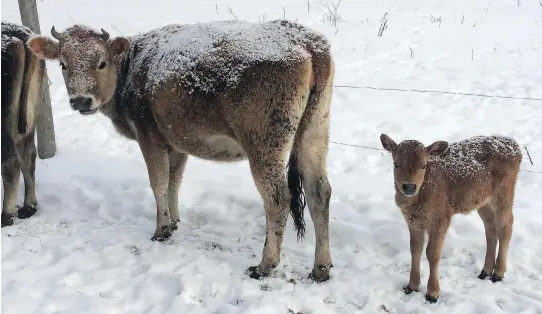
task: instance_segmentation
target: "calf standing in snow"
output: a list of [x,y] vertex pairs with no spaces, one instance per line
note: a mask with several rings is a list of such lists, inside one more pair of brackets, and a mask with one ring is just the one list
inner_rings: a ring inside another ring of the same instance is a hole
[[[28,218],[35,214],[38,208],[35,190],[35,164],[36,160],[35,127],[39,112],[41,89],[45,62],[36,57],[24,44],[34,34],[28,27],[3,21],[1,27],[2,38],[1,51],[2,66],[1,127],[1,169],[4,192],[1,220],[1,227],[13,225],[13,215],[21,219]],[[23,207],[18,210],[16,204],[19,181],[21,171],[23,175],[25,191]]]
[[31,38],[28,45],[40,58],[60,61],[72,108],[83,114],[92,114],[99,111],[110,118],[119,133],[138,142],[145,160],[157,208],[157,222],[153,240],[169,239],[179,220],[178,193],[188,155],[214,161],[236,161],[248,159],[255,184],[264,202],[267,230],[261,263],[248,269],[249,276],[256,278],[267,275],[279,262],[284,229],[290,211],[300,238],[304,232],[304,187],[316,235],[316,248],[312,277],[318,281],[328,280],[331,261],[329,249],[329,205],[331,190],[326,171],[331,96],[334,71],[329,41],[322,35],[291,21],[273,21],[265,23],[252,23],[237,20],[185,25],[170,25],[128,38],[120,37],[110,39],[106,31],[99,32],[85,26],[75,25],[60,33],[51,30],[54,39],[44,36]]
[[[409,228],[410,235],[411,265],[410,280],[405,289],[406,294],[417,291],[420,285],[420,260],[423,248],[425,231],[429,240],[426,252],[430,268],[426,297],[427,302],[435,303],[439,296],[438,266],[444,241],[452,216],[459,213],[467,214],[476,208],[485,225],[487,248],[484,266],[478,278],[484,279],[490,275],[493,282],[502,280],[506,269],[507,253],[512,233],[513,217],[512,210],[516,180],[522,158],[520,147],[513,139],[499,136],[483,137],[473,137],[450,145],[443,141],[438,141],[427,147],[415,140],[406,140],[397,145],[389,136],[382,134],[380,138],[384,149],[391,152],[394,163],[395,201],[400,208]],[[499,251],[495,262],[497,242],[499,243]]]

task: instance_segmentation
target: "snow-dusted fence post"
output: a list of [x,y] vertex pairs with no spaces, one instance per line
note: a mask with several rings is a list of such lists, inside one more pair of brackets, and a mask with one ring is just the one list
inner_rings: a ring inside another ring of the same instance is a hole
[[[53,157],[56,152],[56,147],[54,127],[49,88],[49,84],[46,69],[44,69],[43,81],[41,91],[41,100],[42,104],[40,110],[36,126],[37,138],[37,146],[38,154],[41,159],[45,159]],[[36,0],[18,0],[18,1],[22,24],[28,27],[37,34],[41,34],[37,9]]]

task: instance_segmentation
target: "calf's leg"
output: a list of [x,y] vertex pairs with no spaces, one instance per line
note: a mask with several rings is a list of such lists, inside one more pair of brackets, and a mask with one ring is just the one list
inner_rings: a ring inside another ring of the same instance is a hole
[[449,225],[449,221],[439,221],[433,228],[429,230],[429,237],[426,253],[430,269],[430,273],[427,286],[426,300],[432,303],[436,303],[439,297],[440,290],[438,274],[438,268],[446,233]]
[[484,265],[482,270],[478,278],[481,279],[486,279],[487,277],[492,275],[495,265],[495,260],[497,245],[497,232],[495,226],[495,220],[493,208],[490,204],[488,204],[481,207],[478,211],[478,213],[482,219],[485,228],[486,242],[486,252]]
[[409,283],[404,289],[405,294],[409,294],[413,292],[419,290],[420,283],[420,268],[421,256],[423,251],[424,239],[424,231],[409,226],[410,240],[411,262],[411,266]]

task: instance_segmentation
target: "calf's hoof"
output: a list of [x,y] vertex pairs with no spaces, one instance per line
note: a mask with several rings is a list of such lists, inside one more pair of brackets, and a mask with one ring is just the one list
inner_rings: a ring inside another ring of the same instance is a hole
[[503,280],[503,277],[500,277],[495,274],[494,273],[491,277],[491,281],[494,283],[499,282]]
[[483,270],[482,270],[478,277],[479,279],[484,280],[490,275],[487,273]]
[[418,290],[416,289],[411,288],[409,285],[406,285],[403,289],[404,293],[407,295],[411,294],[413,292],[418,292]]
[[163,226],[161,232],[155,232],[155,233],[151,239],[152,241],[156,241],[161,242],[166,240],[170,238],[172,234],[171,231],[171,227],[169,226]]
[[319,283],[322,282],[328,281],[330,278],[330,270],[333,266],[331,263],[326,265],[315,266],[309,275],[308,278],[313,280]]
[[18,211],[17,215],[19,219],[26,219],[32,217],[38,210],[39,209],[38,204],[31,204],[33,205],[25,206],[21,207]]
[[13,215],[7,214],[2,213],[1,216],[1,225],[2,229],[4,227],[13,225]]
[[426,301],[428,301],[428,302],[433,304],[436,303],[439,297],[437,296],[431,296],[431,295],[427,293],[425,296]]

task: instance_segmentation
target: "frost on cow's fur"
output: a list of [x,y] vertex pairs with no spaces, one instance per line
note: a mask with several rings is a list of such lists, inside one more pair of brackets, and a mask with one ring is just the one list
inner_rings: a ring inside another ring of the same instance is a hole
[[298,24],[287,21],[274,21],[262,24],[239,21],[216,21],[216,22],[181,25],[170,25],[130,38],[132,45],[130,56],[130,73],[141,73],[137,69],[146,69],[147,77],[146,90],[152,90],[167,80],[174,79],[191,92],[195,91],[212,93],[228,88],[234,88],[239,82],[245,70],[255,64],[272,62],[278,65],[282,63],[300,62],[310,58],[309,50],[315,53],[329,51],[329,43],[323,35],[307,29]]
[[[8,22],[1,22],[1,31],[2,35],[1,42],[1,49],[4,53],[7,47],[7,46],[13,42],[21,40],[17,38],[17,37],[24,38],[22,39],[28,38],[33,35],[33,32],[27,27],[23,25],[16,24]],[[11,36],[7,34],[16,35],[18,37]]]
[[453,180],[458,180],[462,178],[472,178],[479,177],[480,180],[485,175],[489,175],[486,163],[493,156],[497,155],[510,158],[521,158],[521,152],[519,146],[513,139],[503,136],[475,136],[449,145],[448,149],[441,156],[431,156],[430,160],[437,163],[447,177]]

